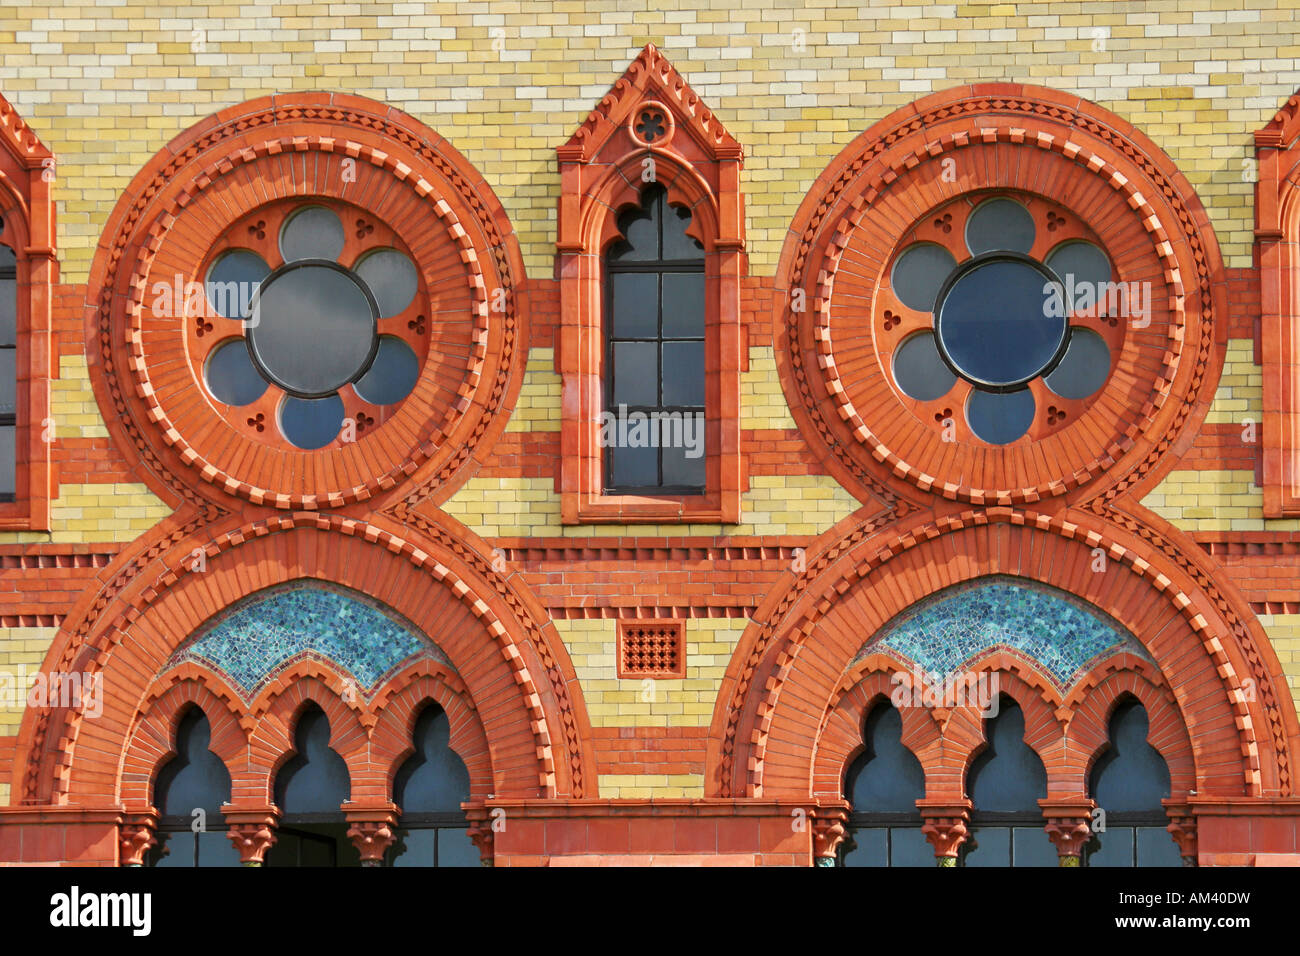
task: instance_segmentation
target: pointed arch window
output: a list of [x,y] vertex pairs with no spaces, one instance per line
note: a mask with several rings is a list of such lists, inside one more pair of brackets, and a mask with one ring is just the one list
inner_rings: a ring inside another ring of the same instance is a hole
[[[741,519],[740,375],[746,359],[740,323],[740,281],[745,272],[743,198],[738,184],[744,151],[659,52],[649,44],[616,85],[619,95],[605,97],[569,141],[557,149],[561,179],[557,244],[561,315],[556,355],[563,389],[559,485],[562,522],[654,523],[671,522],[735,523]],[[638,417],[622,426],[616,417],[621,407]],[[661,440],[665,423],[672,434],[668,443]]]
[[295,755],[279,770],[275,782],[275,802],[282,812],[280,824],[276,830],[276,842],[267,855],[267,866],[339,866],[360,865],[360,859],[347,836],[347,824],[340,805],[349,800],[351,787],[348,769],[341,756],[330,747],[330,722],[319,706],[311,704],[300,713],[294,736]]
[[603,435],[606,493],[701,494],[705,488],[704,425],[706,412],[704,246],[686,233],[691,221],[690,211],[669,203],[664,187],[654,183],[642,193],[641,204],[619,216],[619,237],[605,253],[606,363],[606,422],[614,426],[609,436]]
[[49,382],[56,357],[52,354],[50,329],[54,285],[59,281],[55,246],[54,157],[0,94],[0,530],[50,530],[50,503],[54,494],[51,449],[58,436],[57,423],[50,417]]
[[239,866],[241,857],[229,840],[220,807],[231,799],[231,780],[229,772],[219,757],[208,749],[211,737],[210,721],[199,707],[192,707],[181,718],[176,731],[176,756],[161,767],[154,785],[154,803],[159,813],[156,843],[147,856],[148,865],[162,867],[206,867]]
[[387,855],[388,865],[399,867],[465,867],[481,865],[480,853],[468,836],[468,822],[460,803],[469,799],[471,779],[463,762],[450,746],[450,722],[445,712],[437,704],[430,704],[420,714],[414,726],[413,741],[415,752],[401,766],[394,777],[393,800],[401,809],[400,825]]
[[1037,800],[1047,797],[1047,775],[1042,761],[1024,739],[1025,722],[1022,710],[1010,697],[1001,696],[998,713],[987,722],[987,747],[972,764],[968,775],[967,790],[973,804],[971,815],[971,837],[962,847],[962,865],[977,867],[1037,866],[1059,866],[1058,853],[1044,830],[1044,818]]
[[1147,742],[1148,718],[1144,707],[1136,699],[1129,697],[1121,701],[1112,715],[1109,726],[1109,747],[1096,761],[1089,783],[1090,794],[1105,816],[1093,826],[1093,836],[1085,848],[1085,864],[1092,867],[1181,866],[1180,852],[1167,829],[1168,819],[1161,801],[1170,796],[1170,776],[1167,765],[1160,753]]
[[864,750],[846,772],[845,793],[853,808],[849,823],[849,836],[841,847],[841,866],[878,866],[935,867],[934,851],[921,830],[923,820],[915,802],[925,796],[924,772],[918,760],[902,742],[903,725],[900,712],[890,704],[881,702],[867,717],[864,730]]

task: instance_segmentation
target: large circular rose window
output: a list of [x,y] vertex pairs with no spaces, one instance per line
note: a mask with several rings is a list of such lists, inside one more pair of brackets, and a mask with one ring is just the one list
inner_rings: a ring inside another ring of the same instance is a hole
[[1078,219],[1053,203],[1011,195],[959,199],[926,216],[924,239],[913,229],[892,257],[884,303],[876,324],[887,369],[891,369],[895,386],[940,427],[958,429],[987,444],[1002,445],[1037,436],[1076,416],[1108,379],[1124,335],[1122,316],[1142,307],[1142,302],[1128,302],[1129,288],[1115,281],[1111,260],[1097,239]]
[[229,231],[227,240],[211,252],[203,278],[207,309],[194,326],[193,356],[205,388],[236,426],[265,440],[283,440],[300,449],[315,449],[353,439],[387,417],[412,390],[420,374],[426,318],[419,310],[420,277],[411,257],[391,229],[355,207],[298,200],[261,208]]

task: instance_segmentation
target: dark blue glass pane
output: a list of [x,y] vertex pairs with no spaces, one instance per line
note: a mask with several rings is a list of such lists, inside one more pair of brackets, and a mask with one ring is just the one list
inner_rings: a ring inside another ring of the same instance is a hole
[[895,867],[936,867],[934,848],[925,837],[920,827],[893,827],[891,831],[891,865]]
[[392,336],[382,336],[379,341],[379,347],[371,367],[354,385],[357,394],[366,401],[379,405],[388,405],[400,401],[408,395],[418,379],[419,371],[418,359],[413,350],[402,339]]
[[0,347],[0,413],[11,415],[16,413],[17,369],[16,363],[17,349]]
[[1056,848],[1051,842],[1045,830],[1039,827],[1016,827],[1013,831],[1013,846],[1014,852],[1013,865],[1020,867],[1059,867],[1059,855]]
[[435,859],[436,830],[430,829],[413,829],[401,828],[396,831],[396,838],[389,851],[390,866],[398,867],[433,867]]
[[658,334],[658,298],[657,289],[658,275],[651,273],[614,273],[609,277],[611,288],[612,333],[615,338],[655,338]]
[[613,401],[615,405],[624,404],[630,406],[653,406],[658,404],[659,367],[658,358],[658,346],[653,343],[614,343],[614,394]]
[[227,405],[238,406],[246,405],[258,399],[265,392],[268,383],[255,366],[249,354],[244,338],[236,338],[217,346],[208,357],[205,373],[206,382],[214,398]]
[[1093,330],[1075,326],[1070,332],[1070,339],[1066,352],[1055,369],[1045,377],[1045,382],[1054,393],[1070,399],[1082,399],[1092,394],[1104,384],[1109,374],[1110,366],[1110,356],[1109,349],[1104,339]]
[[1063,308],[1053,308],[1054,281],[1046,272],[1020,259],[996,259],[980,263],[966,271],[947,289],[938,307],[937,329],[940,342],[953,364],[971,380],[1001,387],[1027,381],[1048,365],[1060,350],[1067,328]]
[[350,777],[344,760],[329,747],[330,727],[326,714],[313,705],[301,713],[294,735],[295,756],[277,773],[275,785],[275,802],[285,815],[308,813],[339,813],[341,804],[349,799]]
[[415,753],[402,764],[394,778],[394,800],[405,813],[436,812],[461,812],[460,802],[468,800],[470,784],[468,772],[460,758],[449,746],[450,727],[447,715],[438,706],[429,706],[420,715],[413,730]]
[[956,260],[946,248],[930,243],[919,243],[906,249],[895,263],[891,277],[891,285],[895,294],[907,307],[922,312],[933,312],[938,293],[956,265]]
[[1103,832],[1094,834],[1094,840],[1089,842],[1092,849],[1087,858],[1087,866],[1092,867],[1134,867],[1134,828],[1110,826]]
[[1178,867],[1183,866],[1179,848],[1165,827],[1136,827],[1137,865],[1144,867]]
[[[685,447],[665,447],[662,451],[663,482],[664,486],[703,488],[706,482],[706,457],[702,454],[691,458],[694,451]],[[690,435],[698,437],[702,444],[704,436],[704,428],[691,425]]]
[[16,490],[16,425],[0,425],[0,494],[14,494]]
[[156,833],[157,844],[148,851],[145,861],[148,865],[159,868],[193,868],[196,864],[196,842],[194,833],[188,831]]
[[1011,827],[984,826],[973,828],[971,832],[974,848],[966,851],[963,858],[965,867],[1007,867],[1011,865]]
[[691,259],[702,260],[704,248],[697,240],[685,233],[692,220],[691,212],[686,208],[666,204],[667,210],[664,216],[663,234],[663,260],[686,260]]
[[900,389],[911,398],[923,401],[935,400],[947,393],[956,382],[956,376],[941,358],[933,331],[924,331],[908,337],[895,351],[893,365],[895,379]]
[[[219,315],[234,319],[244,319],[248,317],[254,294],[261,283],[270,273],[269,267],[259,255],[247,250],[233,250],[223,254],[210,268],[205,285],[205,293],[211,308]],[[179,304],[175,307],[178,315],[184,304]]]
[[663,376],[662,404],[666,406],[703,406],[705,399],[705,350],[703,341],[667,342],[663,344],[662,372]]
[[176,744],[177,756],[163,766],[155,782],[154,791],[155,805],[163,816],[181,816],[192,818],[194,809],[202,809],[208,818],[208,825],[216,827],[221,806],[230,800],[231,786],[230,775],[220,758],[209,750],[210,730],[208,720],[200,709],[194,708],[186,713],[178,726]]
[[702,272],[690,273],[665,273],[662,277],[663,301],[663,334],[665,338],[702,338],[705,334],[705,278]]
[[478,867],[482,864],[479,851],[470,840],[467,829],[449,828],[441,828],[437,831],[438,847],[438,867]]
[[1024,741],[1024,718],[1021,709],[1007,697],[1001,697],[999,715],[987,723],[988,746],[971,766],[967,789],[973,802],[975,811],[1005,812],[1022,811],[1037,815],[1041,812],[1036,800],[1046,797],[1046,773],[1040,758]]
[[1148,811],[1163,814],[1162,799],[1170,795],[1170,776],[1165,762],[1158,752],[1147,743],[1148,722],[1146,712],[1139,702],[1129,699],[1119,705],[1112,716],[1109,729],[1110,747],[1098,760],[1092,774],[1091,789],[1094,801],[1107,813]]
[[888,848],[888,829],[883,828],[863,828],[852,831],[852,840],[856,843],[856,847],[847,851],[843,858],[843,865],[847,867],[884,867],[889,865]]
[[650,487],[659,485],[658,466],[658,450],[651,447],[639,448],[617,447],[610,450],[611,474],[610,485],[617,487]]
[[1026,253],[1032,248],[1035,236],[1035,229],[1032,217],[1026,208],[1013,200],[1001,198],[983,203],[973,212],[967,222],[966,233],[967,245],[973,256],[992,251],[1010,251]]
[[[0,272],[12,270],[16,270],[16,255],[13,249],[6,245],[0,245]],[[3,221],[0,221],[1,226]]]
[[241,858],[224,829],[219,831],[210,830],[197,834],[199,867],[236,867],[241,865]]
[[1023,436],[1032,422],[1035,414],[1035,403],[1032,393],[1027,389],[1004,393],[987,392],[975,389],[968,399],[966,412],[968,424],[977,437],[991,444],[1008,444]]
[[15,278],[0,277],[0,345],[16,345],[16,324],[17,284]]
[[344,407],[341,399],[337,394],[319,399],[303,399],[287,395],[281,405],[279,418],[281,430],[287,440],[299,448],[309,450],[324,447],[336,439],[342,424]]
[[418,283],[415,267],[406,255],[394,249],[383,249],[367,255],[356,266],[355,272],[367,286],[377,303],[380,317],[388,317],[397,315],[409,307],[416,294]]
[[881,705],[871,712],[865,724],[865,749],[846,773],[846,795],[856,813],[873,812],[905,812],[919,814],[915,801],[924,796],[924,774],[918,760],[901,742],[902,726],[901,715],[893,706]]
[[348,272],[321,265],[303,265],[279,272],[261,287],[247,331],[256,361],[271,380],[302,396],[324,395],[351,381],[369,360],[375,347],[375,313],[365,288]]

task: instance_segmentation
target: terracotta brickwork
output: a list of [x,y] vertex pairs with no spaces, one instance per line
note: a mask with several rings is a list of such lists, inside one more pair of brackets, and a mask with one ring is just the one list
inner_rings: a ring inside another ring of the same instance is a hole
[[[124,12],[0,10],[0,240],[19,251],[19,493],[0,507],[0,672],[98,674],[105,686],[102,715],[28,703],[26,687],[0,700],[0,862],[138,862],[157,824],[153,787],[187,707],[202,707],[234,786],[226,820],[245,860],[261,860],[278,825],[273,786],[305,706],[322,707],[353,784],[347,815],[361,854],[379,855],[400,815],[392,790],[421,705],[441,705],[471,782],[466,811],[478,849],[497,864],[801,864],[832,857],[846,834],[845,771],[862,749],[863,721],[907,662],[863,647],[892,620],[939,591],[990,575],[1017,576],[1083,599],[1141,645],[1092,664],[1062,688],[1028,657],[997,647],[967,662],[1017,701],[1049,780],[1044,815],[1062,858],[1078,857],[1090,775],[1119,702],[1139,699],[1171,776],[1169,815],[1184,855],[1210,863],[1300,863],[1300,525],[1288,498],[1294,355],[1286,332],[1297,230],[1294,10],[1285,4],[1045,5],[850,4],[782,11],[702,0],[674,10],[632,11],[619,4],[388,4],[339,17],[270,15],[255,28],[214,6],[163,19],[131,0]],[[357,432],[311,453],[288,446],[204,392],[205,319],[154,305],[155,283],[200,280],[215,254],[305,199],[355,213],[417,266],[419,319],[400,333],[421,362],[417,388]],[[1103,387],[1006,446],[991,446],[894,385],[888,354],[905,333],[889,269],[906,240],[954,243],[973,196],[1026,196],[1044,223],[1110,251],[1118,278],[1150,287],[1150,321],[1103,330],[1116,361]],[[649,159],[705,249],[708,474],[704,494],[667,500],[605,494],[594,422],[603,405],[602,257]],[[355,589],[409,621],[442,655],[393,672],[368,696],[328,659],[297,659],[249,698],[215,670],[173,657],[215,614],[262,589],[306,578]],[[903,708],[903,742],[925,770],[925,830],[939,858],[959,853],[970,812],[965,775],[987,741],[977,707]],[[681,641],[668,656],[638,630],[681,625]],[[669,130],[658,144],[637,131],[647,109]]]

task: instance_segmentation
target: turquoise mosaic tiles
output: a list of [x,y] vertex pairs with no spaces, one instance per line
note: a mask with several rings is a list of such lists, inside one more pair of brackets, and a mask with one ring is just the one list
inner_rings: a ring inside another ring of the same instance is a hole
[[294,582],[254,594],[211,620],[190,643],[177,651],[167,668],[189,659],[220,671],[249,698],[286,665],[307,656],[326,660],[353,677],[363,693],[376,689],[386,675],[419,656],[429,656],[448,664],[445,654],[408,624],[364,596],[316,582]]
[[1007,648],[1034,661],[1061,689],[1067,688],[1095,663],[1123,649],[1149,659],[1143,647],[1124,630],[1086,602],[1058,590],[1025,579],[997,576],[978,579],[943,590],[920,602],[896,617],[863,647],[857,658],[879,651],[888,651],[928,672],[953,674],[994,647]]

